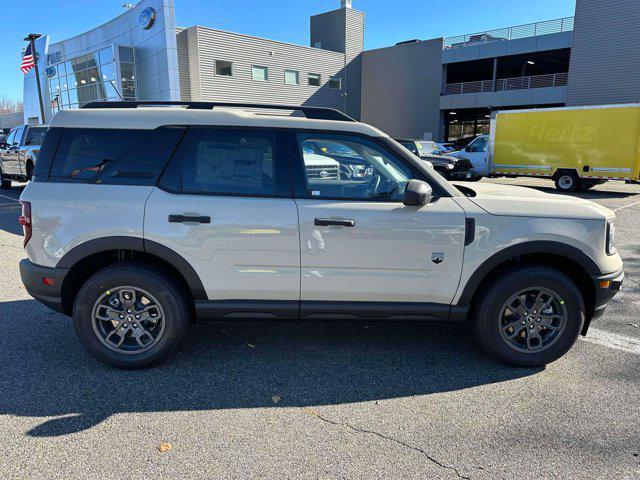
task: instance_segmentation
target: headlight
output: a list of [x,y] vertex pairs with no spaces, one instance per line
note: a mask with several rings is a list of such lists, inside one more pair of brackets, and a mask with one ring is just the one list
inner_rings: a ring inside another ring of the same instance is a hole
[[606,251],[608,255],[614,255],[617,251],[615,244],[615,227],[612,220],[607,223],[607,228]]

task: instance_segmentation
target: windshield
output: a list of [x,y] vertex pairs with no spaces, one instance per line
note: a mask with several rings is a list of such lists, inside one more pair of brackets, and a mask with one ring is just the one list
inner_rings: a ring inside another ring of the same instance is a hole
[[24,145],[41,145],[42,143],[47,129],[44,127],[28,127],[27,134]]
[[435,142],[429,141],[420,141],[416,143],[417,147],[420,155],[430,155],[439,154],[440,152]]

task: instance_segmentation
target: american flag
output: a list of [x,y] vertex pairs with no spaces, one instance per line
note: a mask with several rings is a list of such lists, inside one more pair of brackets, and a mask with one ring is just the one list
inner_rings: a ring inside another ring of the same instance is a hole
[[20,68],[23,74],[27,74],[31,69],[35,67],[34,55],[30,43],[27,47],[23,56]]

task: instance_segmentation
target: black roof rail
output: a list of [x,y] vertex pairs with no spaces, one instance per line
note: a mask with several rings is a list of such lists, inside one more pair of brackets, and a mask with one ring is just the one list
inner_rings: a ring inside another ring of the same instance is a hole
[[140,106],[181,106],[187,109],[210,110],[216,107],[244,108],[257,109],[282,110],[288,110],[301,111],[308,119],[341,121],[356,122],[356,120],[344,113],[335,109],[323,107],[282,105],[272,104],[237,103],[219,102],[194,102],[172,101],[94,101],[86,104],[80,108],[87,109],[119,109],[136,108]]

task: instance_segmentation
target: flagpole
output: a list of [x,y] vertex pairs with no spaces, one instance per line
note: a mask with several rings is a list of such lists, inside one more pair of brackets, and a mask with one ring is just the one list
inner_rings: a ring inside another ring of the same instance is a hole
[[30,42],[31,50],[34,58],[34,62],[36,81],[39,103],[42,124],[46,124],[46,120],[43,101],[41,88],[40,81],[38,63],[38,59],[35,48],[35,40],[42,36],[39,34],[29,34],[24,40]]

